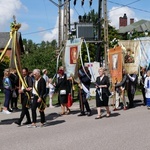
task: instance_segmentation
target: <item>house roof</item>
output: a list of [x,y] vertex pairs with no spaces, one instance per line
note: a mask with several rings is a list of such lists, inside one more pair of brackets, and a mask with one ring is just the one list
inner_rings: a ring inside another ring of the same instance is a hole
[[[10,33],[8,32],[0,32],[0,49],[4,49],[6,45],[10,38]],[[20,48],[21,53],[24,53],[24,50],[22,40],[21,34],[19,31],[17,34],[18,41]],[[8,47],[8,49],[12,49],[12,40],[10,44]]]
[[150,21],[146,20],[140,20],[136,22],[124,27],[119,28],[118,32],[121,33],[125,33],[130,31],[135,30],[139,32],[143,32],[147,31],[145,30],[150,31]]

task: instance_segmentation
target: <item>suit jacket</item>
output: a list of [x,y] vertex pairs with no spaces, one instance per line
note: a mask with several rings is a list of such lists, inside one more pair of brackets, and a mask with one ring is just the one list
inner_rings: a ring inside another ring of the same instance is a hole
[[63,77],[58,77],[58,81],[56,85],[56,89],[59,91],[62,90],[66,90],[67,93],[69,93],[71,88],[69,81],[68,82],[67,77],[65,73]]
[[129,75],[126,82],[126,86],[127,92],[130,92],[131,94],[135,94],[136,88],[138,77],[136,74],[131,74],[130,76],[136,79],[133,81],[129,78]]
[[[89,71],[86,72],[88,74],[86,75],[85,72],[82,70],[81,72],[82,72],[82,75],[79,76],[80,80],[82,82],[82,84],[84,84],[85,87],[89,90],[90,89],[90,84],[91,84],[91,75]],[[89,75],[87,76],[87,75]]]
[[107,85],[107,87],[102,87],[102,95],[104,93],[108,96],[112,95],[111,94],[109,90],[110,82],[108,76],[104,76],[100,82],[100,76],[96,78],[96,84],[99,85]]
[[37,91],[39,95],[39,98],[40,96],[43,100],[46,93],[46,83],[43,77],[42,76],[38,82],[37,87]]
[[[25,77],[25,81],[27,83],[27,87],[31,87],[32,88],[33,87],[33,81],[32,78],[30,76],[27,76]],[[25,89],[23,89],[23,93],[21,94],[22,96],[27,96],[27,93],[29,94],[30,98],[32,94],[32,91],[29,92],[29,91],[27,91]],[[28,92],[26,93],[26,92]]]
[[115,87],[117,88],[123,86],[121,87],[126,87],[127,78],[128,78],[127,74],[125,74],[124,73],[123,78],[121,82],[116,84]]

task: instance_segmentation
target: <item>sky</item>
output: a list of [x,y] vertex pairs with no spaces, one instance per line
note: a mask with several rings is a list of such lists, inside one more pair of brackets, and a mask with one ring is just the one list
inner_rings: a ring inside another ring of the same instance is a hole
[[[10,30],[10,23],[13,22],[13,14],[14,16],[15,14],[17,23],[21,23],[21,27],[18,32],[21,32],[23,40],[24,39],[31,40],[36,43],[39,43],[44,40],[45,41],[50,41],[50,42],[54,39],[58,40],[58,7],[53,4],[50,0],[0,0],[0,32],[9,32]],[[119,17],[123,17],[123,16],[125,12],[128,18],[128,25],[129,23],[129,19],[134,17],[135,21],[135,22],[142,19],[149,20],[150,22],[150,13],[149,9],[150,1],[148,0],[125,0],[127,1],[121,0],[107,0],[107,4],[108,18],[110,22],[110,25],[114,26],[117,30],[119,27]],[[83,16],[86,13],[94,9],[96,13],[97,11],[98,13],[98,0],[93,0],[92,6],[90,8],[89,4],[89,0],[83,0],[85,1],[83,6],[81,6],[81,0],[77,0],[77,2],[75,6],[73,4],[74,0],[70,0],[71,18],[71,23],[78,22],[78,17],[79,15]],[[54,2],[58,4],[58,0],[53,0]],[[64,2],[64,0],[61,1]]]

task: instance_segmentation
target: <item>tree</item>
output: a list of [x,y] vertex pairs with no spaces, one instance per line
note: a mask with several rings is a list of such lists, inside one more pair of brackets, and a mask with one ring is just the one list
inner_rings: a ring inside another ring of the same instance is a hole
[[54,48],[50,42],[47,42],[43,41],[39,44],[36,44],[34,43],[30,40],[31,41],[27,42],[27,47],[31,49],[28,54],[24,54],[22,57],[21,61],[22,67],[26,67],[30,69],[28,70],[32,70],[31,71],[36,68],[41,69],[41,70],[45,68],[48,70],[48,75],[52,77],[55,74],[56,70],[56,60],[55,47]]

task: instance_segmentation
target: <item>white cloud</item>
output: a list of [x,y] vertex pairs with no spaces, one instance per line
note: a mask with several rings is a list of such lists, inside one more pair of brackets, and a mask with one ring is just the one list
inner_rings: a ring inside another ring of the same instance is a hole
[[57,40],[58,38],[58,28],[54,28],[51,32],[48,32],[44,33],[43,38],[41,38],[45,41],[50,41],[50,42],[55,39]]
[[23,22],[22,21],[20,31],[24,31],[28,29],[29,27],[29,25],[27,23]]
[[[56,23],[54,28],[55,29],[53,29],[49,32],[43,33],[42,36],[43,37],[42,40],[51,42],[52,40],[56,39],[58,42],[58,15],[57,18]],[[72,18],[72,17],[74,13],[75,12],[71,9],[70,8],[70,13],[71,21],[71,23],[73,19]],[[63,9],[62,11],[62,24],[61,22],[62,29],[63,31]],[[63,32],[62,35],[63,37]]]
[[125,13],[127,15],[128,21],[128,25],[130,22],[129,23],[130,18],[134,18],[135,21],[139,20],[135,17],[135,15],[134,10],[133,12],[130,8],[126,7],[119,7],[121,8],[117,7],[113,7],[109,12],[109,16],[110,24],[118,29],[119,27],[119,17],[123,17]]
[[12,19],[13,15],[16,15],[18,10],[22,7],[22,4],[20,0],[1,0],[0,3],[0,9],[1,7],[0,12],[0,28],[2,32],[4,30],[6,25],[10,22],[10,19]]

